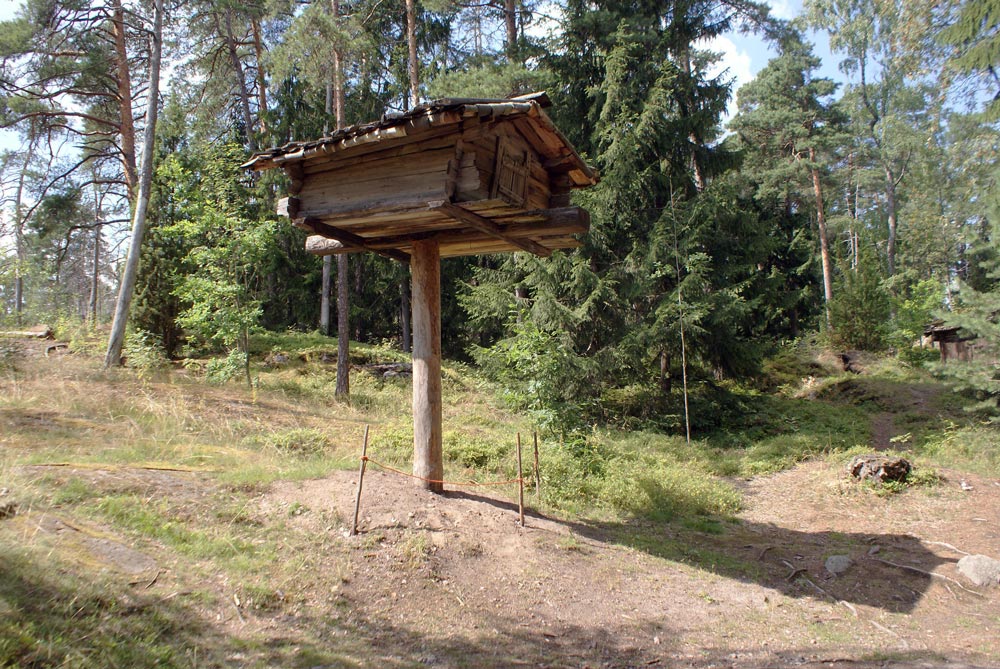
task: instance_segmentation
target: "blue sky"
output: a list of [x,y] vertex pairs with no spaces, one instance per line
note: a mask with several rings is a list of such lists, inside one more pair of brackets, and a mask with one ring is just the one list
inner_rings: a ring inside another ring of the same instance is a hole
[[[722,54],[718,70],[727,69],[736,80],[734,87],[734,97],[730,105],[730,117],[735,111],[735,92],[739,87],[748,82],[767,65],[768,61],[777,54],[758,36],[734,33],[717,39],[705,47]],[[817,75],[844,83],[844,75],[837,69],[841,58],[831,53],[829,46],[829,40],[826,33],[809,32],[807,37],[814,45],[814,53],[822,62]],[[802,0],[771,0],[769,3],[774,17],[788,20],[796,18],[802,9]]]

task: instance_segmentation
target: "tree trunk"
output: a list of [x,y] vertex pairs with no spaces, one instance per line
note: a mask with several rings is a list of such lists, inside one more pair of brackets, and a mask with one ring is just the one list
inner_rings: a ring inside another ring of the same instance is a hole
[[517,48],[517,4],[516,0],[504,0],[504,14],[506,37],[506,53],[509,64],[516,62]]
[[[352,267],[352,271],[354,283],[353,287],[355,295],[361,295],[363,290],[363,272],[364,264],[362,259],[359,257]],[[352,338],[356,341],[362,341],[363,322],[360,317],[353,320],[353,327],[354,333]]]
[[416,15],[415,0],[406,0],[406,29],[408,49],[408,64],[410,95],[410,107],[416,107],[419,103],[420,98],[419,93],[419,64],[417,58],[416,21]]
[[[91,329],[96,329],[98,324],[98,303],[100,276],[101,217],[102,219],[101,202],[101,198],[98,186],[94,184],[95,210],[94,246],[93,261],[93,273],[91,279],[91,287],[89,305],[89,320]],[[94,177],[96,182],[96,167]]]
[[516,322],[519,324],[523,322],[523,317],[524,309],[527,305],[528,299],[528,291],[525,285],[519,284],[515,287],[514,292],[516,315]]
[[[821,182],[819,170],[814,166],[810,169],[815,200],[820,241],[821,258],[824,288],[825,310],[826,327],[831,328],[830,305],[833,299],[832,284],[832,264],[830,255]],[[809,152],[810,162],[815,165],[815,150],[810,147]]]
[[887,163],[884,166],[886,181],[886,202],[888,221],[888,232],[887,251],[888,273],[890,277],[895,275],[895,263],[897,232],[896,194],[895,190],[896,184],[896,179],[892,166]]
[[[335,48],[332,57],[333,70],[331,80],[327,83],[326,94],[325,112],[327,120],[332,114],[335,120],[335,130],[344,127],[344,87],[342,75],[342,58],[341,51]],[[333,263],[332,257],[326,255],[323,260],[323,268],[321,294],[321,308],[320,327],[322,334],[330,336],[330,312],[331,278]],[[330,10],[336,21],[340,14],[339,0],[331,0]],[[341,331],[341,320],[338,314],[338,339],[349,339],[345,330]],[[324,122],[324,134],[330,134],[329,121]],[[338,304],[339,306],[340,273],[338,264]],[[345,386],[344,395],[347,391]]]
[[234,75],[237,81],[241,108],[245,128],[244,132],[247,146],[251,151],[256,150],[256,143],[254,137],[254,127],[250,103],[250,93],[246,83],[244,67],[239,55],[232,25],[232,14],[231,10],[226,10],[224,17],[224,26],[223,37],[226,45]]
[[18,326],[22,326],[24,299],[24,281],[23,277],[24,267],[27,261],[27,256],[24,239],[24,212],[23,199],[25,183],[32,154],[34,150],[35,136],[34,124],[31,125],[28,147],[24,155],[23,167],[18,178],[14,204],[15,209],[14,216],[15,258],[14,304],[15,308],[16,322]]
[[669,395],[672,391],[672,376],[670,370],[671,356],[665,349],[660,351],[660,385],[664,394]]
[[[348,256],[342,254],[337,257],[337,325],[338,347],[337,379],[335,396],[344,399],[349,398],[349,344],[350,340],[349,301],[349,267]],[[328,105],[332,103],[337,130],[345,126],[344,86],[341,68],[342,68],[340,49],[334,49],[333,64],[332,100],[328,100]],[[335,20],[339,20],[340,9],[339,0],[331,0],[331,9]]]
[[263,43],[259,21],[255,17],[251,22],[253,40],[257,66],[256,73],[258,100],[258,121],[260,136],[266,138],[267,133],[267,127],[265,115],[268,108],[266,80],[263,63],[264,55]]
[[100,282],[99,278],[101,233],[100,227],[96,227],[94,235],[93,274],[91,284],[91,288],[89,306],[89,321],[92,329],[96,329],[98,325],[98,308],[99,286]]
[[410,282],[409,277],[403,277],[399,282],[399,297],[400,309],[399,320],[402,327],[402,348],[404,353],[410,353]]
[[155,0],[150,53],[148,99],[138,194],[133,217],[132,236],[117,301],[105,362],[105,367],[120,366],[126,326],[136,281],[142,242],[145,231],[153,164],[155,132],[159,91],[159,81],[162,47],[163,0]]
[[325,336],[330,336],[331,332],[330,327],[330,304],[331,284],[332,262],[332,256],[324,256],[322,266],[321,300],[320,329],[321,334]]
[[349,397],[349,276],[348,257],[345,253],[337,256],[337,321],[338,343],[337,377],[335,393],[335,397],[344,398]]
[[134,205],[138,180],[136,162],[135,131],[133,117],[131,84],[125,31],[124,12],[121,0],[112,0],[112,28],[114,43],[117,92],[116,96],[118,103],[120,121],[119,125],[122,160],[129,202]]
[[[343,77],[343,52],[339,45],[335,45],[333,52],[333,105],[337,128],[338,129],[344,128],[346,124],[345,113],[345,87]],[[331,0],[331,9],[335,20],[339,20],[340,10],[340,4],[339,0]]]

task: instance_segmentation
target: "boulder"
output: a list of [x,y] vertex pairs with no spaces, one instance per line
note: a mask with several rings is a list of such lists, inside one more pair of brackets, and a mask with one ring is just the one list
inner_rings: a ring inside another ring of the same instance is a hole
[[874,454],[854,456],[847,468],[851,476],[860,480],[870,480],[883,483],[892,482],[905,482],[912,470],[911,462],[903,458],[890,458]]
[[976,585],[982,587],[997,586],[1000,582],[1000,561],[983,555],[967,555],[959,560],[957,564],[958,571]]
[[825,562],[825,567],[828,572],[833,575],[839,575],[847,571],[854,563],[848,555],[831,555]]

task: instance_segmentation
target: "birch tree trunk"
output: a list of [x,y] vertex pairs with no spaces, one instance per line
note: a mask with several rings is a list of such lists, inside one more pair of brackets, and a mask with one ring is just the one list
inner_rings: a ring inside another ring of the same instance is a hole
[[136,281],[142,242],[145,232],[153,165],[155,130],[157,118],[160,68],[162,51],[162,30],[164,7],[163,0],[155,0],[150,49],[149,82],[141,169],[137,201],[134,210],[131,240],[118,296],[104,367],[120,366],[126,326]]

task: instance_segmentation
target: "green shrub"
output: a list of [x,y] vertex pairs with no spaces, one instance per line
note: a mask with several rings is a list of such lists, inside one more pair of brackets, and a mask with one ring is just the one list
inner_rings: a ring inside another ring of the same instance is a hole
[[301,456],[310,456],[326,452],[332,449],[334,445],[328,436],[320,430],[308,428],[294,428],[289,430],[258,435],[248,438],[247,442],[251,445],[274,450],[282,454]]
[[208,381],[214,383],[225,383],[245,373],[247,362],[247,355],[243,352],[237,349],[231,349],[225,357],[219,358],[212,358],[205,366],[205,376]]
[[133,370],[140,379],[147,379],[155,373],[167,366],[168,360],[158,340],[153,334],[143,330],[135,330],[127,333],[123,349],[123,356],[128,367]]
[[445,434],[443,440],[443,447],[444,455],[447,460],[463,467],[493,471],[497,470],[503,462],[513,466],[514,458],[514,446],[510,443],[504,443],[500,440],[495,440],[473,437],[451,432]]
[[829,308],[832,327],[831,340],[838,347],[871,351],[882,351],[887,346],[890,333],[890,323],[891,303],[874,262],[859,262],[858,270],[842,272],[842,277]]
[[16,373],[18,364],[23,355],[23,351],[20,345],[17,341],[6,339],[0,339],[0,372],[5,372]]

